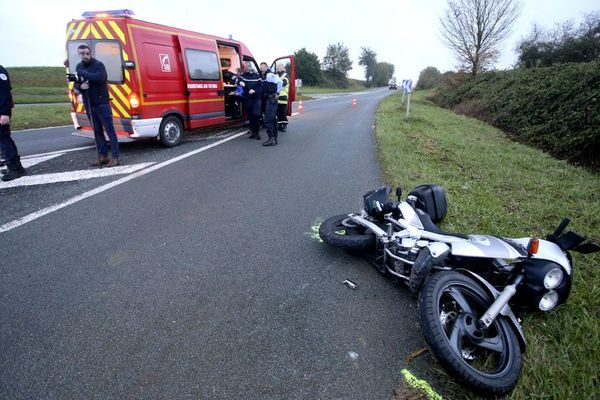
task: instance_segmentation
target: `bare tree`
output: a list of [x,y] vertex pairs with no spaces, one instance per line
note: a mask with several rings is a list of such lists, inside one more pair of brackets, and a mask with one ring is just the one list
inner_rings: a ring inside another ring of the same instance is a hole
[[449,0],[447,9],[440,19],[441,25],[441,33],[445,44],[454,51],[461,69],[470,71],[473,76],[491,66],[498,59],[500,43],[510,35],[514,23],[521,11],[521,4],[519,0]]

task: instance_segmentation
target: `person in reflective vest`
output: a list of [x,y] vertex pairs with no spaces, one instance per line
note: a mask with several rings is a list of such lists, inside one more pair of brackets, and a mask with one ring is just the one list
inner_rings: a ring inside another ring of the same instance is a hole
[[283,82],[283,86],[279,94],[277,112],[278,130],[284,132],[287,130],[288,120],[287,116],[288,108],[289,83],[289,78],[287,75],[285,67],[283,64],[279,63],[276,67],[276,71],[280,78]]

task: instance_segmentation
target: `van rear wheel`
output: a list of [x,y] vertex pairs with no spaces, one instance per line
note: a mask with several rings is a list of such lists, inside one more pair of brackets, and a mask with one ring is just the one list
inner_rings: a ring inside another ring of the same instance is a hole
[[181,122],[178,117],[173,116],[169,116],[164,118],[160,126],[159,137],[162,144],[166,147],[173,147],[178,145],[181,143],[183,136],[183,127]]

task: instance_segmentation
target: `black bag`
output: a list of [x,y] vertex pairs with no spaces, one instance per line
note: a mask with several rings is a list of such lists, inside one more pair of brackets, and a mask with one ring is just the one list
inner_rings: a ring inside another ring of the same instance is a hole
[[440,222],[444,218],[447,213],[447,205],[445,193],[441,186],[433,184],[419,185],[408,194],[417,198],[416,207],[421,209],[429,215],[434,223]]

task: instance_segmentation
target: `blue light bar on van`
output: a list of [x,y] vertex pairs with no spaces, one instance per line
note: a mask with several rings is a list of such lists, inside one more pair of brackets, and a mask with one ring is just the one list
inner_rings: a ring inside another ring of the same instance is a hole
[[135,15],[133,11],[128,9],[122,9],[118,10],[94,11],[87,11],[82,14],[82,17],[87,19],[96,18],[119,17],[131,17]]

